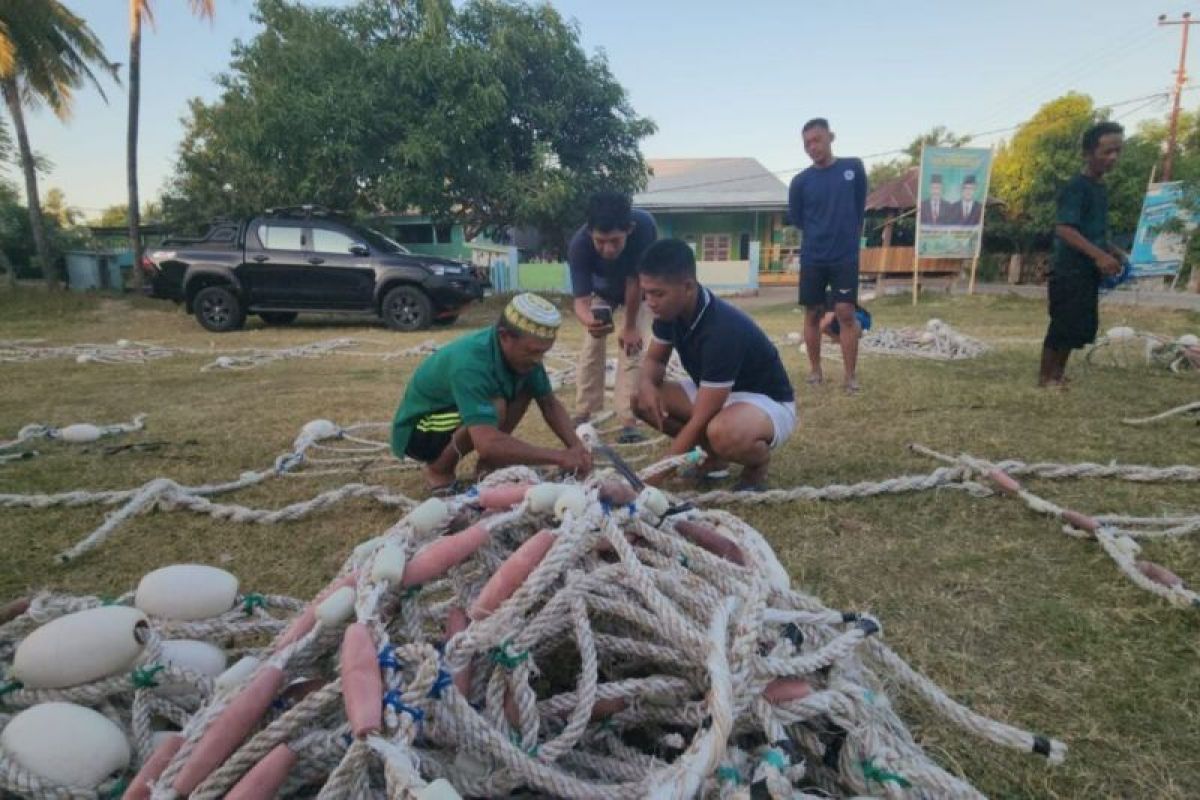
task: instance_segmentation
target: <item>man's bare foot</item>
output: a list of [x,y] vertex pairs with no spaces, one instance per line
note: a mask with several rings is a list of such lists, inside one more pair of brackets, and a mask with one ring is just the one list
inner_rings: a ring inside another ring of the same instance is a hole
[[846,378],[843,384],[843,391],[849,395],[855,395],[860,393],[861,389],[855,377],[851,376],[851,377]]
[[824,380],[822,372],[818,371],[814,371],[809,374],[806,379],[806,384],[810,386],[815,386],[823,384]]

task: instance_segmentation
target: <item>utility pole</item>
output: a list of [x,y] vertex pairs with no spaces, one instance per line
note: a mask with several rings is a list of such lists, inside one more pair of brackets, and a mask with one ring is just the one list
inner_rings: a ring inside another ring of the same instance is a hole
[[1165,14],[1158,15],[1158,26],[1173,25],[1182,26],[1182,35],[1180,57],[1175,84],[1172,109],[1169,124],[1168,142],[1163,164],[1162,181],[1167,182],[1171,180],[1174,155],[1176,147],[1178,119],[1180,111],[1181,99],[1181,94],[1187,80],[1186,71],[1186,59],[1190,25],[1200,24],[1200,20],[1192,21],[1190,12],[1184,12],[1179,20],[1168,20]]

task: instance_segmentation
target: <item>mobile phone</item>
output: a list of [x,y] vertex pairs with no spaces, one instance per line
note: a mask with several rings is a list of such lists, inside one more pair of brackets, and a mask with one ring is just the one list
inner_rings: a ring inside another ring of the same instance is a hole
[[592,306],[591,312],[595,320],[605,325],[611,325],[613,322],[612,309],[608,306]]

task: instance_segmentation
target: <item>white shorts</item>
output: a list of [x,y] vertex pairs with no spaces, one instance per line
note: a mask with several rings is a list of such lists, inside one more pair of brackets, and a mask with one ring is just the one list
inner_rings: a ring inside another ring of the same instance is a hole
[[[724,408],[736,403],[747,403],[761,410],[772,423],[774,432],[770,448],[775,449],[785,443],[791,436],[797,424],[797,416],[794,402],[783,403],[760,393],[735,391],[726,398]],[[688,377],[677,381],[690,401],[694,403],[698,392],[696,384]]]

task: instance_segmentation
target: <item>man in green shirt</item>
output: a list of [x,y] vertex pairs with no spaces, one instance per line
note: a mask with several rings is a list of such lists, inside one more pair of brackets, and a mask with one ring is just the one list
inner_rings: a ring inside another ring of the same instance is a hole
[[[461,458],[473,450],[478,451],[480,465],[488,469],[511,465],[554,465],[569,473],[585,474],[591,470],[591,456],[574,432],[568,411],[555,396],[541,360],[553,344],[562,318],[555,306],[535,294],[521,294],[508,304],[496,324],[454,340],[423,361],[415,371],[393,420],[391,446],[397,458],[407,456],[423,462],[427,487],[435,494],[456,492],[455,470]],[[548,426],[566,446],[562,450],[531,445],[511,435],[532,402],[536,402]]]
[[1120,257],[1128,257],[1108,241],[1108,198],[1103,179],[1117,164],[1123,145],[1123,127],[1114,122],[1102,122],[1089,127],[1082,139],[1083,170],[1068,182],[1058,197],[1053,258],[1048,281],[1050,323],[1044,341],[1038,386],[1065,388],[1065,370],[1071,351],[1094,341],[1098,327],[1098,294],[1102,278],[1121,273]]

